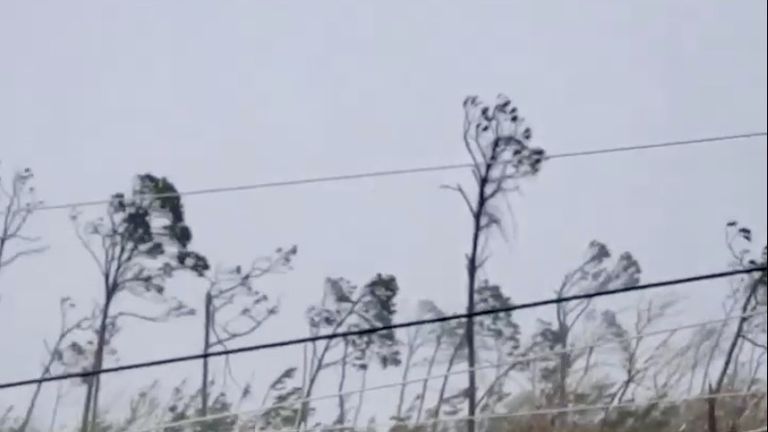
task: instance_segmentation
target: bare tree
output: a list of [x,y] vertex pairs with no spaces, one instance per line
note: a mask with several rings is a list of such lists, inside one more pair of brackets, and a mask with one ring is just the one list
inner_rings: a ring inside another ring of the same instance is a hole
[[[472,218],[471,242],[467,260],[467,313],[472,314],[475,310],[475,292],[478,281],[478,273],[489,258],[484,246],[488,240],[488,234],[493,228],[502,229],[502,222],[499,201],[504,199],[506,193],[515,190],[518,179],[537,175],[545,156],[543,149],[528,147],[533,132],[524,123],[517,110],[506,96],[500,95],[496,104],[492,106],[481,103],[477,97],[468,97],[464,102],[465,117],[463,131],[464,144],[473,164],[472,170],[474,198],[460,185],[446,187],[459,192]],[[474,432],[475,426],[474,418],[476,411],[476,353],[474,335],[474,320],[471,315],[466,322],[465,336],[467,340],[469,369],[468,376],[468,432]]]
[[[726,379],[734,363],[738,366],[739,346],[747,342],[760,347],[765,346],[760,343],[756,343],[748,334],[750,322],[754,322],[756,317],[749,314],[761,306],[761,298],[765,299],[766,283],[766,271],[763,270],[756,275],[752,274],[744,278],[739,310],[740,317],[727,345],[723,362],[714,384],[709,385],[710,393],[716,394],[722,391],[726,383]],[[727,224],[726,231],[726,238],[728,246],[734,259],[733,265],[742,268],[753,268],[766,265],[765,254],[765,247],[763,250],[762,263],[748,258],[749,252],[748,248],[737,249],[736,242],[740,240],[748,243],[752,243],[752,234],[750,229],[739,225],[736,221],[732,221]],[[717,411],[717,397],[708,399],[707,423],[709,432],[718,432]]]
[[[573,338],[576,328],[591,308],[592,302],[591,298],[568,302],[561,302],[556,305],[556,323],[540,320],[540,327],[535,336],[533,350],[540,352],[557,351],[553,356],[554,361],[541,361],[540,372],[542,380],[546,384],[544,398],[548,405],[560,407],[568,406],[569,398],[569,379],[577,361],[584,357],[585,361],[583,375],[587,374],[592,366],[592,350],[572,351]],[[639,264],[629,253],[623,253],[611,267],[607,261],[612,256],[606,245],[593,240],[589,245],[585,260],[574,270],[566,274],[560,286],[555,292],[556,298],[562,298],[577,294],[593,293],[638,284],[641,271]],[[553,423],[562,422],[562,416],[553,416]]]
[[[378,274],[364,286],[359,288],[343,278],[328,278],[325,284],[323,298],[319,305],[310,307],[307,311],[310,333],[314,336],[323,333],[334,333],[344,330],[350,330],[384,326],[391,323],[395,312],[395,298],[399,290],[394,276]],[[306,424],[311,407],[308,401],[321,373],[330,367],[343,364],[342,376],[346,368],[353,365],[360,370],[364,363],[363,373],[367,371],[367,354],[373,351],[383,367],[399,365],[399,353],[393,331],[383,331],[355,338],[348,338],[344,340],[329,339],[320,344],[312,342],[308,378],[299,415],[296,422],[297,428]],[[344,348],[340,357],[329,361],[329,355],[338,348]],[[345,418],[345,407],[343,399],[339,399],[339,417]],[[343,383],[339,384],[343,392]],[[353,362],[348,362],[351,355]]]
[[[240,266],[217,272],[208,278],[209,283],[204,302],[205,306],[203,352],[207,353],[218,348],[227,349],[229,344],[253,334],[271,317],[278,313],[278,305],[270,300],[268,296],[254,285],[255,281],[269,274],[282,273],[291,269],[292,262],[297,252],[297,247],[293,246],[287,249],[278,248],[274,255],[256,260],[245,270]],[[201,412],[203,416],[207,415],[209,395],[209,357],[204,357],[202,362],[201,397]],[[228,367],[228,357],[225,357],[225,367]]]
[[0,215],[1,219],[0,232],[0,272],[19,259],[45,251],[47,247],[41,244],[40,238],[24,234],[23,231],[29,219],[42,203],[35,198],[35,189],[32,185],[33,175],[32,171],[27,168],[14,174],[9,182],[3,182],[4,178],[0,175]]
[[[59,332],[52,344],[45,343],[45,347],[47,352],[47,359],[42,366],[40,378],[45,378],[54,373],[54,368],[58,365],[63,366],[65,347],[69,344],[76,344],[77,333],[83,333],[92,329],[93,321],[97,318],[94,316],[85,316],[73,321],[70,316],[71,311],[76,307],[71,298],[65,297],[60,300],[60,315]],[[44,383],[38,382],[35,386],[24,416],[18,428],[18,432],[23,432],[27,430]]]
[[[189,271],[202,277],[209,267],[206,258],[188,249],[193,235],[186,223],[181,199],[174,185],[166,179],[149,174],[143,174],[136,177],[132,192],[129,196],[119,193],[113,195],[107,207],[105,216],[83,224],[78,213],[73,211],[72,217],[77,236],[97,267],[103,282],[101,303],[92,364],[92,371],[102,369],[105,348],[119,328],[118,321],[124,318],[132,318],[150,322],[161,322],[169,319],[194,314],[193,310],[178,300],[165,296],[165,282],[178,271]],[[80,431],[85,432],[95,427],[98,411],[100,377],[96,375],[87,380]],[[160,304],[162,309],[159,313],[149,314],[126,310],[115,312],[116,301],[126,293],[151,303]]]

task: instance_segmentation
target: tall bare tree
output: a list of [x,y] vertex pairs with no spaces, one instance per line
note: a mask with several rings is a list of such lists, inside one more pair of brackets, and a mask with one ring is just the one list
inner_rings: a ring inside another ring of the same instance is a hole
[[[152,322],[161,322],[176,317],[190,315],[195,312],[176,298],[166,296],[164,283],[178,271],[186,271],[201,276],[210,268],[205,257],[189,249],[192,233],[185,220],[184,209],[176,188],[169,180],[149,174],[136,176],[132,192],[127,196],[122,193],[114,194],[108,203],[105,216],[85,223],[80,223],[80,214],[73,211],[72,218],[77,236],[97,267],[102,281],[102,296],[92,364],[92,370],[102,369],[105,348],[119,328],[119,319],[132,318]],[[100,376],[96,375],[87,380],[80,431],[85,432],[95,427],[98,413]],[[116,311],[117,301],[126,294],[161,306],[160,312],[152,314],[128,310]]]
[[[466,267],[468,283],[467,296],[467,313],[472,314],[475,310],[475,291],[478,284],[478,273],[483,267],[489,256],[485,246],[488,240],[488,235],[492,229],[502,229],[502,217],[500,204],[504,202],[507,193],[516,189],[516,182],[523,178],[537,175],[545,156],[543,149],[528,146],[532,137],[531,129],[526,126],[517,109],[506,96],[500,95],[493,106],[484,104],[476,96],[468,97],[464,102],[465,117],[463,131],[464,145],[471,159],[474,182],[469,190],[460,185],[446,187],[458,192],[464,201],[471,216],[472,227],[470,248],[466,258]],[[469,369],[468,376],[468,432],[474,432],[475,426],[474,418],[476,411],[476,374],[474,369],[476,362],[474,327],[475,320],[471,316],[466,322],[465,336],[467,340]]]

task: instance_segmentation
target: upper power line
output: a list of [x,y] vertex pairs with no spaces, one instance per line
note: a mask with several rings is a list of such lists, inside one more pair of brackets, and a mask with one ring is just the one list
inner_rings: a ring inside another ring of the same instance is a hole
[[[150,197],[161,198],[177,196],[189,196],[283,187],[355,180],[369,178],[394,176],[412,174],[455,170],[471,168],[472,163],[457,163],[366,172],[268,182],[191,190],[173,193],[146,195]],[[725,142],[767,136],[768,132],[752,132],[732,135],[714,136],[692,139],[623,147],[615,147],[562,153],[547,155],[544,160],[572,158],[637,151]],[[98,200],[85,200],[59,204],[43,205],[37,208],[38,211],[63,209],[75,207],[83,207],[108,204],[110,199],[100,199]]]
[[130,370],[154,367],[171,364],[244,353],[297,345],[332,339],[352,337],[366,335],[380,332],[439,323],[474,317],[534,308],[578,300],[621,294],[651,289],[692,283],[758,272],[765,272],[768,268],[762,266],[714,273],[702,274],[686,277],[630,286],[609,290],[567,296],[478,311],[403,322],[385,326],[368,328],[279,341],[230,349],[193,354],[105,368],[97,370],[88,370],[9,382],[0,383],[0,389],[12,388],[48,382],[87,377]]

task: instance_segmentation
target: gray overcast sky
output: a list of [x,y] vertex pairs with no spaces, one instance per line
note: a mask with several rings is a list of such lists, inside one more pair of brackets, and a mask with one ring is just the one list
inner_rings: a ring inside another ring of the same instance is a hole
[[[766,130],[766,1],[674,1],[615,2],[429,1],[73,1],[0,0],[0,155],[5,170],[29,166],[35,170],[40,197],[50,203],[102,198],[129,187],[133,174],[148,171],[170,177],[182,190],[321,175],[466,161],[460,135],[463,97],[475,93],[490,101],[501,91],[514,99],[534,129],[535,143],[551,153]],[[737,219],[752,227],[759,245],[766,239],[766,142],[764,138],[709,146],[554,161],[514,199],[516,228],[510,242],[495,244],[490,274],[517,302],[545,297],[594,237],[606,242],[616,252],[628,250],[637,256],[648,280],[719,270],[726,264],[722,230],[726,220]],[[282,297],[283,315],[250,342],[305,334],[302,314],[308,299],[318,299],[324,276],[343,275],[361,284],[376,272],[395,273],[407,298],[432,297],[447,309],[460,310],[464,296],[463,256],[469,241],[468,218],[458,197],[437,188],[441,184],[469,180],[465,173],[451,172],[189,198],[185,202],[195,235],[194,246],[218,263],[244,263],[281,245],[299,244],[295,272],[269,280],[268,288]],[[55,332],[58,297],[66,293],[86,304],[98,294],[98,275],[73,235],[65,210],[38,214],[30,227],[51,245],[50,252],[14,266],[2,276],[0,381],[36,376],[42,338]],[[190,319],[160,327],[135,326],[120,337],[121,363],[199,350],[199,320]],[[718,310],[719,293],[716,286],[694,300],[700,313]],[[173,288],[199,299],[201,284],[184,280]],[[173,369],[180,377],[197,370],[191,365]],[[0,405],[20,395],[5,393]]]

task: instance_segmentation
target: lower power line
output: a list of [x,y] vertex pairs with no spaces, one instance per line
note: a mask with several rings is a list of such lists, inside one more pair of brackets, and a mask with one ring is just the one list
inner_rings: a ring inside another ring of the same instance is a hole
[[627,293],[717,279],[734,276],[766,271],[767,266],[761,266],[692,276],[624,287],[610,290],[567,296],[503,307],[418,320],[408,321],[385,326],[306,337],[216,351],[186,355],[93,370],[68,373],[9,382],[0,383],[0,389],[4,389],[57,381],[89,377],[93,376],[191,361],[304,344],[325,340],[359,336],[372,334],[380,332],[457,320],[534,308],[573,301]]

